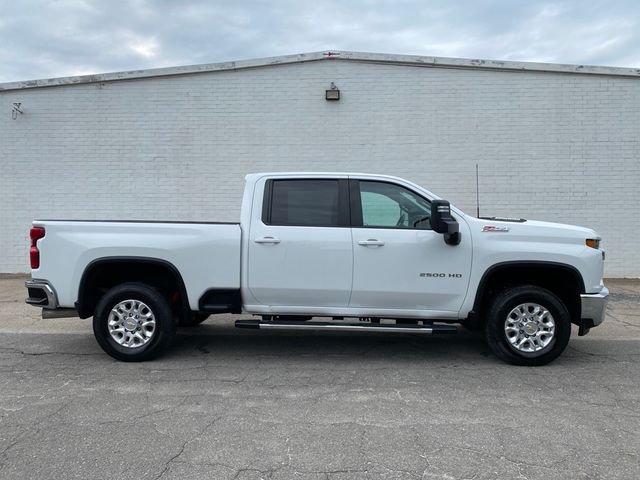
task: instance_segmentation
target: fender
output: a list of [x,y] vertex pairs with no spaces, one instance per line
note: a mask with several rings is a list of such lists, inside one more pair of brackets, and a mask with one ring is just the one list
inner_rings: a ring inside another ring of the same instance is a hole
[[486,270],[478,284],[472,312],[478,314],[488,281],[497,271],[514,267],[533,268],[545,268],[560,269],[569,273],[575,278],[579,288],[579,293],[585,293],[585,285],[581,274],[574,266],[558,262],[542,261],[507,261],[493,265]]
[[78,290],[77,300],[75,304],[77,310],[80,318],[87,318],[93,315],[93,311],[87,304],[87,299],[85,298],[86,284],[95,270],[102,265],[106,264],[123,263],[134,263],[160,266],[170,271],[177,283],[180,295],[183,300],[182,305],[183,314],[189,314],[190,310],[188,297],[185,285],[181,275],[177,268],[171,263],[165,260],[151,257],[123,256],[113,256],[111,257],[102,257],[91,261],[86,267],[81,278]]

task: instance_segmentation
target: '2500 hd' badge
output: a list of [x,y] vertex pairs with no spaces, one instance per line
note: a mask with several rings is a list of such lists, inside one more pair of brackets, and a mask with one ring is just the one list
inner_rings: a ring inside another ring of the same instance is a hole
[[433,273],[423,272],[419,274],[419,277],[428,278],[462,278],[462,274],[456,273]]

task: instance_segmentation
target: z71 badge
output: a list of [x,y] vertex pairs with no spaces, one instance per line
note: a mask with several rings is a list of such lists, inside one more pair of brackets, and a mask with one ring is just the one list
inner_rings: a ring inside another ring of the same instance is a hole
[[491,226],[483,226],[481,230],[483,232],[507,232],[511,229],[507,226],[493,226],[489,225]]

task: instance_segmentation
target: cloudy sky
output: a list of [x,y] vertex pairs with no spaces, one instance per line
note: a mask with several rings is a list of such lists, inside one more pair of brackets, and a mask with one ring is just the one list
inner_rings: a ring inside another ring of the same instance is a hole
[[321,1],[267,0],[132,0],[128,1],[108,0],[0,0],[0,82],[51,77],[235,60],[332,49],[387,53],[640,67],[640,0],[579,1],[489,0],[432,1],[428,0],[328,0]]

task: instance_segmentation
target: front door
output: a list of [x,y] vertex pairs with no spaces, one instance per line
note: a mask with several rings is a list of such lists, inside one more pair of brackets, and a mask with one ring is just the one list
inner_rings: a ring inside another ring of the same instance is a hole
[[254,212],[248,239],[248,288],[261,305],[280,306],[347,307],[351,290],[353,253],[349,214],[348,179],[329,178],[307,179],[288,178],[267,180],[264,189],[262,212]]
[[471,265],[471,244],[466,224],[461,222],[462,241],[458,246],[446,245],[441,235],[430,229],[430,201],[414,191],[394,183],[385,181],[351,180],[354,268],[352,293],[350,307],[379,310],[417,310],[437,316],[439,312],[450,313],[459,311],[468,285]]

